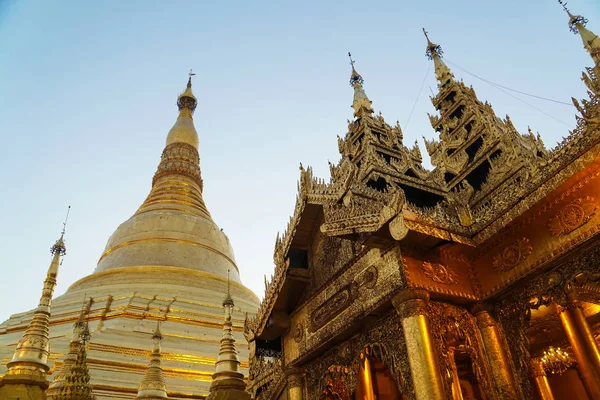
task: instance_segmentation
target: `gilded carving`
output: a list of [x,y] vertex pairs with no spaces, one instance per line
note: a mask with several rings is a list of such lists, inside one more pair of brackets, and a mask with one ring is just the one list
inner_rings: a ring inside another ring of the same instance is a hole
[[351,301],[350,287],[345,287],[327,300],[319,307],[315,311],[312,315],[312,331],[315,331],[324,325],[335,315],[339,313],[350,305]]
[[378,272],[376,266],[370,266],[357,275],[353,280],[351,286],[351,291],[353,299],[356,299],[362,293],[368,294],[370,292],[368,290],[373,288],[377,284]]
[[300,343],[304,338],[304,328],[302,324],[301,323],[297,323],[293,331],[293,338],[296,343]]
[[421,265],[421,269],[425,272],[426,277],[437,283],[448,285],[453,285],[457,283],[457,275],[449,266],[445,266],[441,264],[424,261]]
[[592,197],[587,196],[582,198],[578,198],[566,205],[549,221],[548,226],[551,233],[555,236],[565,235],[586,224],[596,212],[597,208]]
[[528,238],[522,238],[515,243],[506,247],[493,258],[492,265],[497,272],[506,272],[511,270],[521,263],[532,253],[532,248]]

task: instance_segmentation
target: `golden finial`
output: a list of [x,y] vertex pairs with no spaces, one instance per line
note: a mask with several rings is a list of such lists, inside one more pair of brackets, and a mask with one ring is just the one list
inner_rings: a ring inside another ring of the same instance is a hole
[[424,28],[422,28],[424,34],[427,40],[428,44],[427,43],[426,56],[427,56],[429,60],[433,60],[436,56],[442,57],[443,53],[441,46],[433,43],[430,39],[428,35],[428,31]]
[[197,104],[197,100],[193,93],[191,88],[192,86],[192,76],[197,75],[190,70],[188,74],[188,80],[186,88],[184,92],[180,94],[177,101],[178,109],[181,111],[185,109],[191,116],[196,108]]
[[358,84],[362,85],[364,82],[364,80],[360,74],[359,75],[355,69],[354,63],[355,65],[355,60],[353,60],[350,52],[348,52],[349,60],[350,58],[350,63],[352,70],[352,72],[350,80],[350,85],[354,87],[357,83]]
[[428,43],[432,43],[429,38],[428,35],[428,31],[423,27],[422,29],[425,36],[428,42]]
[[568,3],[562,0],[558,0],[558,3],[563,7],[564,11],[568,14],[569,18],[569,29],[575,34],[580,33],[578,25],[585,27],[588,21],[587,19],[582,16],[578,15],[573,15],[567,7]]
[[227,294],[224,300],[223,304],[224,308],[225,306],[229,306],[233,307],[234,305],[234,303],[230,293],[230,270],[228,269],[227,288]]
[[62,256],[66,255],[66,248],[64,242],[64,237],[66,230],[66,226],[68,219],[70,211],[71,206],[69,204],[67,211],[65,219],[63,223],[63,228],[61,232],[61,236],[60,237],[51,248],[51,254],[59,253]]
[[161,365],[161,351],[160,342],[162,341],[163,337],[160,331],[160,320],[159,320],[152,336],[153,344],[153,350],[151,355],[150,362],[141,381],[136,399],[158,399],[167,398],[166,386]]
[[188,74],[189,77],[187,85],[188,88],[191,88],[191,84],[192,76],[193,76],[197,75],[191,71],[193,70],[191,68]]
[[66,250],[63,238],[65,233],[66,224],[70,208],[69,206],[61,234],[60,238],[56,242],[51,248],[52,259],[44,281],[42,294],[37,308],[35,309],[33,317],[21,339],[18,343],[12,359],[7,365],[8,369],[3,381],[10,380],[13,375],[16,378],[25,374],[42,382],[46,381],[46,373],[49,369],[48,365],[49,345],[49,332],[52,298],[57,282],[57,278],[59,267],[61,263],[60,257],[66,254]]

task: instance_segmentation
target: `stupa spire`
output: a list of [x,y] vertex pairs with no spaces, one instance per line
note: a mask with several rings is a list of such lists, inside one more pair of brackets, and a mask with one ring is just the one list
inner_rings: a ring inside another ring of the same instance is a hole
[[233,336],[232,321],[232,315],[234,306],[234,302],[230,294],[229,279],[228,282],[227,294],[223,302],[225,316],[223,326],[223,334],[219,354],[216,363],[216,371],[212,377],[212,382],[207,400],[222,400],[229,399],[250,400],[250,394],[245,391],[246,385],[243,379],[243,374],[239,372],[240,363],[235,345],[235,340]]
[[86,346],[91,337],[86,319],[94,300],[90,298],[87,303],[82,309],[79,317],[73,327],[72,339],[69,345],[69,351],[63,362],[62,366],[55,378],[46,392],[47,400],[91,400],[95,399],[89,382],[90,378],[87,363],[87,357]]
[[161,366],[161,342],[163,337],[160,331],[160,321],[159,321],[152,335],[153,343],[153,350],[151,356],[150,362],[147,368],[138,390],[138,393],[135,399],[154,400],[167,399],[166,385],[164,380],[163,373]]
[[435,69],[435,73],[437,78],[439,82],[439,87],[444,86],[447,82],[453,78],[453,74],[451,72],[449,68],[442,59],[443,53],[441,46],[432,42],[429,37],[427,31],[423,27],[423,32],[427,40],[426,55],[430,60],[433,60]]
[[569,18],[569,23],[568,21],[569,29],[575,34],[579,34],[586,49],[594,61],[596,65],[600,65],[600,37],[586,28],[588,21],[586,18],[580,15],[573,15],[567,7],[567,3],[561,0],[558,0],[567,14]]
[[352,68],[352,71],[350,79],[350,84],[354,89],[354,95],[352,107],[355,110],[354,115],[357,119],[363,116],[372,114],[374,111],[371,106],[372,102],[368,98],[364,90],[363,86],[364,80],[360,74],[356,70],[354,66],[355,62],[352,58],[350,51],[348,55],[350,59],[350,63]]
[[52,259],[44,282],[42,294],[37,308],[35,309],[33,317],[24,334],[18,343],[12,359],[7,365],[7,371],[2,383],[7,384],[12,380],[17,381],[29,381],[33,384],[38,384],[42,387],[47,387],[46,374],[49,369],[48,363],[49,347],[49,331],[52,297],[56,286],[59,267],[61,263],[61,257],[66,254],[64,239],[65,232],[70,206],[69,206],[61,235],[51,248]]

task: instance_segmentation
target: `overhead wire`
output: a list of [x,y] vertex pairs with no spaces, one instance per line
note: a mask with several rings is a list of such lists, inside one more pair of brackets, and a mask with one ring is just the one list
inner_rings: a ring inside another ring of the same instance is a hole
[[423,89],[425,83],[428,77],[429,73],[431,69],[431,63],[429,63],[429,67],[423,80],[421,84],[420,89],[417,96],[409,115],[407,120],[403,128],[406,130],[410,121],[419,99]]

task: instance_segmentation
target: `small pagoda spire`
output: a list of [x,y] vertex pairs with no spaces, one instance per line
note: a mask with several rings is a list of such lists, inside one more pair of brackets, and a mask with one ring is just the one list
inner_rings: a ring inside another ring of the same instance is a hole
[[160,329],[160,322],[159,320],[152,336],[153,344],[153,350],[151,356],[150,362],[147,368],[138,390],[138,393],[135,399],[156,400],[167,399],[166,385],[164,380],[163,371],[161,367],[161,342],[163,338]]
[[33,317],[24,334],[18,343],[12,359],[7,365],[7,372],[3,379],[4,385],[13,380],[23,381],[26,376],[32,383],[47,387],[46,374],[49,369],[48,363],[49,347],[49,332],[52,297],[56,286],[59,267],[61,263],[61,257],[66,254],[64,239],[65,232],[70,206],[69,206],[61,234],[59,238],[51,248],[52,260],[48,269],[38,307],[35,309]]
[[585,48],[590,54],[596,65],[600,65],[600,37],[595,34],[586,28],[588,21],[586,18],[580,15],[573,15],[567,7],[567,2],[560,0],[557,1],[561,4],[564,10],[568,14],[569,20],[568,25],[570,30],[575,34],[579,34],[581,38]]
[[433,60],[435,69],[436,76],[439,82],[439,87],[443,86],[454,77],[449,68],[442,59],[443,53],[441,46],[433,43],[430,39],[427,31],[423,27],[423,32],[427,40],[426,55],[429,60]]
[[46,392],[47,400],[93,400],[95,397],[92,392],[92,388],[89,382],[90,378],[87,363],[87,357],[86,346],[91,337],[87,320],[93,300],[91,297],[82,308],[80,315],[73,327],[72,339],[69,345],[69,351],[63,362],[62,366],[55,378]]
[[179,111],[179,115],[174,125],[169,132],[166,143],[168,145],[174,143],[185,143],[193,146],[198,150],[198,135],[193,123],[193,114],[197,106],[197,100],[192,91],[192,77],[196,74],[191,71],[188,74],[188,80],[185,91],[179,95],[177,100],[177,104]]
[[212,377],[212,382],[207,400],[224,400],[229,399],[246,400],[250,400],[250,394],[245,391],[246,385],[243,379],[243,374],[239,372],[240,363],[235,345],[235,340],[233,336],[232,321],[232,314],[234,306],[234,302],[230,293],[230,282],[228,278],[227,290],[227,294],[223,302],[223,306],[225,311],[225,317],[223,325],[223,334],[219,354],[216,363],[216,371]]
[[354,95],[352,107],[355,110],[354,115],[357,118],[372,114],[374,111],[371,105],[372,103],[368,98],[363,88],[364,79],[362,77],[356,70],[354,66],[355,62],[352,58],[350,51],[348,55],[350,59],[350,64],[352,68],[352,71],[350,79],[350,84],[354,89]]

